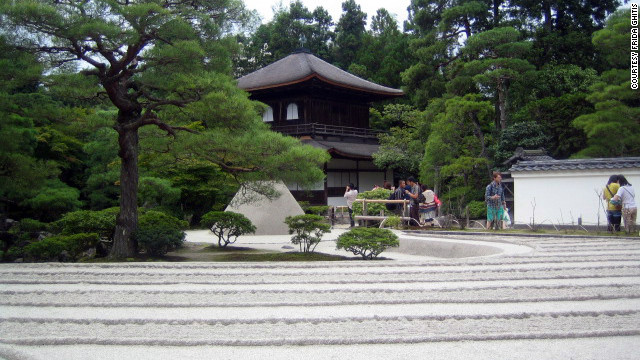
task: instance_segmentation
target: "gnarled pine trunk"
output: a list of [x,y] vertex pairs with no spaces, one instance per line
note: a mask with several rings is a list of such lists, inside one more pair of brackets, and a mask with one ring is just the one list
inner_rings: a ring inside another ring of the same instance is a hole
[[137,244],[133,236],[137,226],[137,220],[138,216],[137,209],[138,175],[138,149],[139,141],[137,128],[128,128],[122,124],[115,127],[119,135],[118,141],[119,143],[119,156],[121,160],[120,189],[121,187],[120,200],[120,212],[117,217],[112,249],[109,256],[111,258],[123,258],[132,257],[137,254]]

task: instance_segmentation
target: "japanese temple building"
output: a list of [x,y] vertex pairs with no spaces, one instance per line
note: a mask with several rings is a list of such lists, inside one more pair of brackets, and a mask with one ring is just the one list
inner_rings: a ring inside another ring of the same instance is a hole
[[326,180],[309,189],[301,189],[295,184],[288,184],[289,189],[297,200],[308,201],[312,204],[345,205],[343,196],[346,184],[353,183],[362,191],[369,190],[375,185],[381,186],[385,180],[393,181],[393,174],[389,171],[379,169],[372,163],[372,155],[379,147],[377,133],[369,128],[369,109],[371,103],[405,95],[402,91],[370,82],[340,69],[318,58],[306,50],[299,50],[284,58],[238,79],[238,86],[250,93],[250,98],[264,103],[269,106],[263,115],[263,121],[270,124],[273,130],[299,138],[302,142],[326,150],[332,157],[325,165]]

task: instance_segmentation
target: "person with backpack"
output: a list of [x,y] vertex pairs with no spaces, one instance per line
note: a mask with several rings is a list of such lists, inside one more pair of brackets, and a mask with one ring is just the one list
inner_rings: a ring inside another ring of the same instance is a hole
[[618,183],[618,175],[611,175],[606,185],[603,190],[602,197],[607,203],[607,209],[606,211],[608,224],[607,229],[610,232],[616,231],[620,231],[620,227],[622,216],[622,207],[621,203],[610,203],[611,199],[616,195],[620,187]]
[[415,220],[415,223],[419,224],[419,197],[421,192],[419,186],[414,177],[411,176],[407,178],[407,183],[410,188],[410,190],[405,189],[405,193],[410,199],[409,214],[412,219]]
[[635,201],[635,192],[632,186],[623,175],[618,175],[618,183],[620,186],[616,194],[612,199],[612,201],[621,201],[622,207],[622,217],[624,220],[625,229],[628,234],[635,232],[636,228],[637,208],[637,204]]

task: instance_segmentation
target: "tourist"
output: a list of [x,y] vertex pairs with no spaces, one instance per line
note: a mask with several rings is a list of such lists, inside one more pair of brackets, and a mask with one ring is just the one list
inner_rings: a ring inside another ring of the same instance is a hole
[[405,194],[410,198],[409,212],[410,216],[415,222],[415,223],[419,224],[419,196],[421,192],[419,186],[416,181],[414,177],[411,176],[407,178],[407,183],[411,190],[405,190]]
[[607,205],[607,211],[606,209],[608,225],[607,230],[610,232],[616,231],[620,231],[620,226],[622,215],[621,208],[622,210],[622,204],[612,204],[610,201],[617,193],[620,187],[618,183],[618,175],[611,175],[603,191],[602,198],[606,201]]
[[400,200],[404,200],[405,198],[404,189],[405,191],[406,186],[406,182],[403,180],[399,180],[398,185],[394,192],[394,199]]
[[392,187],[391,183],[385,180],[383,184],[383,188],[388,190],[392,190]]
[[620,187],[612,200],[616,201],[621,200],[622,204],[622,217],[624,220],[625,229],[628,234],[635,232],[635,226],[637,215],[637,205],[635,201],[635,192],[632,186],[623,175],[618,175],[618,183]]
[[344,196],[346,199],[350,220],[350,226],[354,228],[355,224],[353,216],[353,204],[357,198],[358,192],[353,183],[350,183],[346,188],[346,190]]
[[422,185],[421,188],[422,192],[419,197],[420,201],[419,208],[420,223],[423,225],[432,222],[435,217],[438,206],[438,201],[437,197],[433,191],[429,189],[426,185]]
[[493,180],[486,188],[485,195],[485,200],[487,204],[487,228],[490,229],[494,228],[497,229],[501,229],[502,225],[504,208],[506,208],[506,202],[503,188],[501,182],[502,178],[500,172],[493,172],[492,176]]
[[[404,180],[399,180],[397,189],[392,188],[392,192],[388,199],[391,200],[405,200],[405,195],[404,193],[406,184]],[[402,217],[406,216],[405,212],[405,208],[404,204],[398,204],[392,203],[394,204],[386,204],[387,209]]]

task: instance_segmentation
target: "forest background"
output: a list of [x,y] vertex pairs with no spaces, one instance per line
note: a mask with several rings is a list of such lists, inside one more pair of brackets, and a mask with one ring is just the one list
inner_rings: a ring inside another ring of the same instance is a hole
[[[224,207],[241,185],[251,180],[273,179],[310,184],[322,178],[321,166],[327,155],[270,131],[261,121],[262,105],[249,101],[246,94],[236,88],[234,79],[271,63],[303,46],[328,62],[370,81],[405,90],[404,98],[373,105],[369,125],[380,132],[381,150],[374,155],[376,165],[393,169],[398,176],[418,175],[420,180],[461,209],[471,202],[481,202],[490,171],[500,169],[516,148],[544,148],[555,158],[640,156],[640,95],[630,87],[630,10],[616,10],[623,4],[613,0],[508,1],[494,0],[411,0],[406,23],[400,24],[384,9],[366,15],[354,0],[344,1],[342,17],[333,20],[324,8],[308,9],[299,1],[277,11],[271,21],[261,25],[255,12],[248,11],[241,1],[125,1],[107,0],[77,1],[2,1],[0,30],[0,211],[5,217],[53,222],[67,212],[83,209],[100,210],[121,205],[122,146],[117,125],[123,110],[115,104],[92,61],[105,58],[98,41],[89,42],[94,48],[85,59],[72,53],[86,48],[63,47],[59,41],[100,33],[99,39],[129,42],[108,20],[112,16],[133,25],[127,31],[149,26],[150,46],[129,59],[124,52],[113,51],[114,59],[129,61],[123,69],[131,73],[131,85],[126,96],[140,105],[136,168],[139,173],[133,205],[168,213],[196,224],[205,212]],[[61,16],[63,8],[87,18],[69,25],[69,17]],[[90,14],[108,11],[107,21],[92,18]],[[53,29],[51,18],[60,15],[60,30]]]

